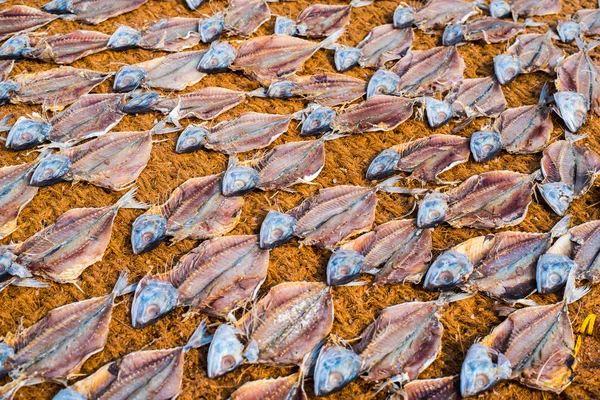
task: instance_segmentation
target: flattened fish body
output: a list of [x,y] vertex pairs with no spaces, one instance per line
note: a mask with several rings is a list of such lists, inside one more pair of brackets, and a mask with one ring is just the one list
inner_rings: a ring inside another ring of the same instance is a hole
[[283,377],[259,380],[247,382],[241,386],[231,394],[230,400],[305,400],[307,397],[304,391],[302,381],[303,377],[299,372],[291,375]]
[[561,12],[561,4],[560,0],[544,0],[540,1],[532,0],[512,0],[510,5],[513,15],[522,17],[539,16],[554,14],[557,14]]
[[568,236],[572,250],[568,255],[577,263],[576,273],[577,280],[585,280],[596,283],[600,278],[600,246],[600,221],[593,221],[571,228]]
[[198,18],[191,18],[173,17],[175,18],[163,19],[145,28],[141,32],[141,37],[140,41],[137,45],[143,48],[175,52],[196,46],[200,41],[199,29],[202,20]]
[[399,59],[405,55],[412,46],[414,37],[412,28],[395,29],[392,24],[386,24],[372,29],[369,33],[356,47],[362,50],[358,61],[361,67],[378,68],[384,67],[387,62]]
[[514,44],[508,49],[508,53],[519,57],[521,73],[531,73],[541,71],[552,73],[560,62],[564,56],[563,50],[553,44],[550,34],[524,34],[518,36]]
[[584,96],[587,100],[591,111],[600,116],[600,67],[590,57],[586,51],[581,51],[564,59],[556,69],[557,75],[555,84],[558,91],[574,91]]
[[226,30],[230,31],[231,34],[243,36],[248,36],[255,31],[264,23],[270,19],[271,13],[266,1],[264,0],[230,0],[224,16],[224,25]]
[[578,22],[581,28],[582,33],[586,36],[595,36],[600,34],[600,9],[583,9],[578,11],[571,17]]
[[466,22],[463,28],[463,34],[466,41],[477,41],[482,40],[488,43],[498,43],[506,41],[517,35],[525,29],[525,25],[524,24],[487,16],[486,16]]
[[304,98],[309,101],[318,103],[323,106],[333,106],[352,102],[365,94],[367,83],[361,79],[342,74],[332,73],[324,73],[310,76],[293,76],[289,78],[297,85],[292,90],[293,94]]
[[348,25],[350,21],[352,5],[336,5],[314,4],[302,10],[297,17],[296,22],[298,26],[300,35],[312,38],[325,37]]
[[334,131],[345,133],[351,133],[355,134],[359,133],[381,131],[389,131],[394,129],[412,116],[415,100],[397,96],[385,95],[376,95],[369,98],[365,101],[355,106],[349,108],[344,112],[336,116],[331,126]]
[[14,60],[0,60],[0,81],[3,81],[7,79],[14,66]]
[[471,16],[478,14],[479,12],[475,4],[470,2],[466,2],[461,0],[431,0],[422,8],[417,11],[415,17],[415,23],[418,28],[427,32],[443,28],[447,25],[461,23],[465,21]]
[[30,178],[37,165],[37,160],[32,162],[13,166],[7,166],[0,168],[0,239],[4,238],[14,231],[17,227],[17,219],[21,211],[33,198],[36,195],[39,188],[29,185]]
[[18,33],[21,33],[35,30],[58,18],[58,16],[44,12],[36,8],[29,7],[24,5],[17,5],[0,11],[0,41]]
[[180,119],[193,117],[204,120],[210,120],[242,103],[247,98],[247,94],[243,92],[217,87],[210,87],[200,89],[191,93],[183,94],[174,98],[168,97],[162,98],[155,104],[150,107],[155,110],[167,114],[177,107],[179,107],[178,115]]
[[79,59],[106,49],[110,36],[100,32],[82,30],[78,30],[70,33],[56,35],[40,39],[35,45],[31,52],[26,55],[29,57],[58,64],[70,64]]
[[175,91],[180,91],[199,82],[206,74],[198,70],[197,66],[205,51],[201,50],[199,51],[193,51],[176,53],[137,64],[135,65],[143,68],[147,73],[143,83],[150,87]]
[[410,382],[403,386],[404,396],[404,400],[461,400],[460,389],[460,377],[456,375],[434,379],[421,379]]
[[445,101],[451,104],[454,111],[458,116],[465,116],[469,117],[476,116],[497,116],[506,108],[507,104],[501,88],[500,84],[490,77],[483,78],[465,79],[453,87],[449,94],[446,96]]
[[553,129],[553,125],[550,113],[550,108],[544,104],[510,108],[502,112],[498,118],[494,121],[493,128],[500,136],[503,149],[510,153],[519,154],[527,154],[540,152],[547,146]]
[[116,0],[112,1],[98,0],[74,0],[69,10],[74,15],[74,19],[89,24],[98,24],[106,20],[122,14],[127,13],[136,9],[143,5],[148,0]]

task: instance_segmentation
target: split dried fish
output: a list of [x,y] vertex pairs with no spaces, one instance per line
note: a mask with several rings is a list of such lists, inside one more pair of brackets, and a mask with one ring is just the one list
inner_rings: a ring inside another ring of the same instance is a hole
[[[404,385],[399,391],[404,400],[461,400],[460,389],[460,376],[458,375],[451,376],[433,379],[421,379],[410,382]],[[392,397],[392,400],[398,398],[400,397]]]
[[445,221],[455,228],[468,227],[480,229],[492,229],[519,224],[525,217],[531,200],[536,180],[540,178],[541,173],[537,171],[532,174],[525,174],[509,171],[494,171],[472,176],[455,188],[445,193],[434,192],[427,195],[422,201],[418,211],[417,225],[423,228],[434,227]]
[[110,294],[81,301],[53,309],[44,317],[28,328],[18,333],[6,335],[0,345],[0,372],[2,376],[9,375],[13,380],[0,387],[0,397],[4,399],[12,399],[20,388],[45,382],[62,381],[79,372],[82,365],[89,357],[103,350],[106,342],[116,297],[127,293],[131,290],[127,286],[127,273],[123,271]]
[[442,43],[446,46],[452,46],[462,42],[484,41],[487,43],[498,43],[506,41],[510,39],[523,31],[527,25],[526,23],[521,23],[509,21],[487,16],[465,22],[464,24],[448,25],[445,29],[442,38]]
[[86,56],[106,50],[110,36],[100,32],[85,30],[78,30],[65,34],[60,34],[47,37],[37,37],[33,35],[28,35],[29,48],[25,50],[19,49],[17,53],[22,54],[26,57],[40,60],[51,63],[62,64],[69,64]]
[[361,67],[378,68],[384,67],[387,62],[398,60],[408,52],[412,46],[414,38],[413,28],[395,29],[392,24],[386,24],[372,29],[369,33],[356,47],[361,50],[357,61]]
[[423,7],[416,11],[414,18],[414,24],[420,29],[426,32],[430,32],[434,30],[441,29],[448,25],[453,25],[463,23],[472,16],[477,15],[479,10],[474,2],[467,2],[460,0],[431,0]]
[[557,14],[561,12],[561,4],[560,0],[545,0],[541,1],[527,0],[492,0],[490,4],[490,14],[496,18],[503,18],[512,15],[515,21],[519,17],[544,16],[544,15]]
[[62,15],[64,19],[70,19],[82,22],[88,24],[97,24],[111,18],[127,13],[136,9],[148,1],[146,0],[115,0],[111,1],[97,0],[53,0],[41,7],[42,11]]
[[368,132],[387,131],[393,130],[413,115],[413,107],[416,103],[416,100],[397,96],[385,95],[376,95],[369,98],[365,101],[355,106],[354,105],[335,117],[331,126],[334,132],[356,134]]
[[155,350],[147,350],[130,353],[118,360],[108,363],[89,376],[60,391],[52,400],[76,400],[94,399],[103,400],[113,398],[123,399],[138,396],[147,399],[168,399],[177,397],[181,392],[185,354],[191,349],[204,346],[210,339],[206,334],[206,321],[203,319],[185,345],[169,349]]
[[393,283],[418,283],[424,274],[431,258],[432,241],[431,237],[432,229],[421,229],[417,227],[414,220],[395,220],[380,225],[371,231],[339,247],[330,257],[327,266],[327,283],[334,286],[346,284],[354,280],[362,273],[367,273],[375,276],[374,285]]
[[571,20],[558,23],[557,30],[561,41],[567,43],[575,41],[581,36],[597,38],[600,34],[600,9],[580,9],[572,15]]
[[288,376],[276,378],[264,379],[247,382],[241,386],[230,395],[230,400],[248,400],[269,399],[276,400],[280,399],[291,400],[305,400],[308,398],[304,392],[303,381],[304,377],[302,373],[295,373]]
[[15,34],[22,33],[35,30],[53,21],[59,17],[45,12],[38,9],[22,5],[16,5],[0,11],[0,41],[4,40]]
[[582,49],[578,52],[564,59],[556,68],[557,76],[555,83],[556,87],[559,92],[576,92],[582,95],[587,101],[589,109],[596,114],[600,116],[600,67],[590,57],[589,52],[593,47],[593,45]]
[[146,213],[138,217],[133,223],[131,240],[134,254],[140,254],[152,250],[168,237],[172,237],[172,241],[176,242],[188,238],[199,240],[225,235],[233,229],[239,221],[243,203],[243,197],[226,197],[221,194],[222,174],[193,178],[186,181],[175,189],[165,204],[152,206]]
[[269,251],[260,249],[258,235],[239,235],[214,238],[204,242],[182,258],[172,270],[159,275],[147,275],[138,283],[132,305],[132,323],[135,328],[142,328],[154,323],[176,307],[190,307],[191,311],[224,318],[253,300],[266,277],[269,261]]
[[10,60],[0,60],[0,82],[5,81],[8,77],[14,66],[14,61]]
[[229,0],[228,6],[225,12],[224,19],[224,23],[225,29],[234,35],[244,36],[248,36],[256,31],[260,26],[271,18],[271,13],[266,0]]
[[350,103],[360,98],[365,94],[367,83],[361,79],[342,74],[330,73],[325,73],[316,75],[304,76],[291,75],[287,80],[272,82],[267,91],[267,96],[273,98],[286,98],[298,96],[308,101],[317,103],[323,106],[333,106],[343,104]]
[[280,366],[302,365],[304,358],[331,332],[334,315],[333,301],[330,288],[323,283],[313,282],[285,282],[271,288],[268,294],[260,300],[237,322],[235,327],[228,325],[221,325],[215,333],[208,352],[207,364],[208,376],[214,378],[221,376],[233,370],[244,362]]

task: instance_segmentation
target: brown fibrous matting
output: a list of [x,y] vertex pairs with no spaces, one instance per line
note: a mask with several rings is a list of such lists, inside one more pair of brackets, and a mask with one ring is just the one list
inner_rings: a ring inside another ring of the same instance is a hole
[[[128,269],[132,283],[149,273],[164,272],[199,243],[189,239],[175,244],[164,243],[147,254],[133,256],[130,244],[131,224],[142,210],[121,210],[116,219],[110,244],[103,259],[84,271],[78,283],[81,290],[71,284],[53,284],[47,289],[9,287],[0,294],[0,336],[31,325],[53,308],[110,292],[121,270]],[[377,153],[392,145],[433,134],[423,120],[411,119],[393,131],[350,136],[326,143],[326,166],[312,185],[298,185],[295,192],[256,192],[246,195],[241,221],[232,234],[256,234],[267,211],[273,209],[287,210],[322,188],[341,184],[371,185],[364,177],[367,166]],[[137,350],[167,348],[183,345],[202,317],[197,315],[183,317],[187,310],[179,308],[149,328],[133,329],[130,320],[131,295],[122,297],[115,308],[105,349],[87,360],[75,380],[92,373],[104,364]],[[444,328],[442,348],[436,361],[421,374],[421,378],[438,377],[459,373],[463,358],[471,345],[503,320],[495,306],[500,305],[479,293],[471,298],[449,305],[441,317]],[[186,179],[223,172],[228,158],[218,152],[200,151],[190,154],[175,154],[174,149],[177,133],[156,138],[150,162],[139,178],[138,200],[153,203],[162,201]],[[391,285],[374,288],[367,285],[359,287],[336,287],[332,289],[335,306],[335,319],[332,335],[345,339],[356,338],[384,307],[415,300],[431,300],[438,296],[414,285]],[[122,195],[85,184],[63,183],[43,188],[19,216],[19,228],[0,244],[22,241],[56,220],[58,216],[72,208],[105,206],[116,201]],[[295,369],[247,365],[217,380],[206,377],[206,347],[187,353],[181,399],[226,398],[239,386],[251,380],[286,375]],[[69,32],[78,29],[91,29],[111,33],[122,23],[137,28],[166,17],[210,15],[225,8],[226,1],[207,2],[196,12],[189,11],[182,0],[151,0],[137,10],[93,26],[58,19],[40,30],[49,34]],[[270,287],[285,281],[324,281],[329,252],[312,247],[302,247],[295,240],[271,251],[268,277],[258,295],[263,297]],[[600,348],[597,330],[593,336],[584,338],[578,358],[575,380],[559,397],[573,399],[600,398]],[[541,155],[511,155],[503,154],[484,165],[471,162],[457,166],[441,176],[443,180],[459,182],[476,173],[506,169],[526,173],[538,170]],[[355,46],[373,27],[391,22],[398,1],[383,0],[366,7],[353,10],[350,24],[340,43]],[[458,48],[467,65],[465,79],[493,75],[493,57],[505,51],[508,44],[469,43]],[[103,71],[116,71],[124,64],[135,64],[164,54],[160,52],[133,49],[122,52],[103,52],[75,62],[72,66]],[[544,82],[552,82],[554,77],[544,72],[521,76],[503,88],[509,107],[536,103]],[[290,113],[306,107],[302,100],[251,99],[221,116],[216,121],[227,120],[246,112]],[[404,216],[412,210],[414,200],[403,195],[380,193],[375,224]],[[533,201],[524,222],[511,229],[531,232],[547,232],[559,218],[546,205]],[[466,239],[490,232],[473,229],[457,229],[442,225],[433,232],[434,256]],[[228,72],[208,76],[187,91],[213,86],[250,91],[260,86],[241,74]],[[551,399],[559,396],[529,389],[517,383],[505,381],[486,394],[482,398],[527,399]],[[569,210],[576,224],[599,218],[600,191],[596,185],[582,198],[574,201]],[[574,328],[578,329],[584,317],[600,308],[600,288],[594,287],[589,294],[569,308]],[[579,9],[597,7],[594,1],[562,1],[564,14],[534,18],[549,23],[544,27],[529,28],[528,32],[543,32]],[[384,392],[377,394],[375,386],[359,380],[330,398],[385,398]],[[149,130],[161,117],[158,113],[125,117],[113,131]],[[333,71],[333,51],[321,50],[308,61],[300,75]],[[61,389],[59,384],[46,383],[20,390],[16,397],[20,399],[50,399]],[[274,15],[294,17],[311,2],[303,1],[268,3]],[[581,132],[589,135],[582,143],[598,151],[600,122],[597,116],[590,114]],[[17,164],[36,158],[36,153],[13,152],[1,147],[0,166]],[[413,49],[425,49],[441,44],[441,32],[431,35],[416,31]],[[52,69],[54,65],[31,61],[16,63],[13,74]],[[8,105],[1,108],[0,115],[11,113],[19,116],[41,111],[39,106]],[[295,124],[272,145],[301,140]],[[478,119],[457,134],[467,137],[490,121]],[[17,4],[41,6],[44,0],[12,0],[0,6],[4,8]],[[541,304],[549,304],[560,300],[560,294],[531,297]],[[356,68],[346,73],[368,80],[374,70]],[[552,141],[562,138],[563,126],[555,114]],[[274,17],[254,35],[267,35],[273,32]],[[111,92],[112,78],[94,91]],[[559,44],[569,54],[577,52],[576,46]],[[449,134],[454,123],[434,131]],[[308,395],[314,398],[311,380],[306,381]],[[591,52],[592,59],[600,61],[596,50]],[[199,121],[185,120],[184,125]]]

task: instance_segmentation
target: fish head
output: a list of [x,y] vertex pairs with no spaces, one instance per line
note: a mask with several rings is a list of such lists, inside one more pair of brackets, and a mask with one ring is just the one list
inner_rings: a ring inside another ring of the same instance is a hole
[[287,242],[292,238],[295,228],[296,222],[295,218],[287,214],[271,210],[267,215],[261,225],[259,239],[261,249],[271,249]]
[[151,250],[158,246],[166,237],[167,221],[163,216],[157,215],[143,214],[134,221],[132,228],[131,242],[134,254],[141,254]]
[[508,84],[514,80],[518,76],[520,72],[520,59],[518,56],[509,54],[502,54],[494,57],[494,67],[495,75],[500,84],[504,85]]
[[478,343],[474,343],[471,347],[468,352],[462,365],[460,377],[460,388],[462,397],[470,397],[475,396],[487,390],[497,384],[499,381],[509,379],[511,375],[511,368],[510,363],[504,355]]
[[197,9],[203,4],[205,0],[185,0],[186,4],[190,9],[191,10],[195,10]]
[[565,285],[571,271],[577,267],[577,263],[565,255],[561,254],[554,254],[548,253],[543,255],[538,259],[536,273],[537,291],[542,294],[546,294],[556,292]]
[[46,4],[41,7],[41,10],[49,13],[58,14],[69,14],[74,12],[73,5],[73,0],[53,0]]
[[224,29],[224,19],[222,13],[218,13],[206,19],[201,22],[200,29],[200,38],[203,43],[209,43],[217,40],[220,36]]
[[46,122],[39,120],[20,117],[11,128],[6,139],[6,147],[13,150],[20,150],[29,149],[38,145],[46,141],[52,129],[52,125]]
[[417,226],[421,228],[431,228],[439,225],[444,221],[448,208],[448,196],[442,193],[433,192],[426,195],[420,204],[417,215]]
[[201,126],[195,125],[188,125],[185,129],[180,135],[177,141],[175,151],[178,153],[187,153],[195,151],[201,148],[204,144],[205,139],[210,133],[207,129]]
[[548,182],[538,186],[540,193],[545,201],[556,214],[562,216],[565,214],[570,204],[573,200],[574,194],[573,190],[570,185],[563,182]]
[[53,399],[54,400],[87,400],[86,396],[80,393],[73,388],[71,387],[67,387],[59,391]]
[[126,104],[121,107],[121,111],[129,114],[146,113],[152,111],[151,106],[155,104],[160,98],[159,93],[152,91],[142,93],[133,95],[133,97]]
[[582,94],[575,92],[556,92],[553,96],[558,112],[568,129],[572,132],[576,132],[585,122],[589,105],[587,99]]
[[36,167],[30,179],[30,185],[39,187],[48,186],[62,181],[64,176],[70,171],[72,164],[69,158],[62,154],[57,153],[51,154],[42,159]]
[[448,250],[437,257],[430,266],[424,280],[424,288],[428,290],[439,290],[441,291],[454,289],[459,283],[473,271],[473,265],[465,254],[459,252],[454,250]]
[[11,80],[0,82],[0,105],[3,105],[9,102],[12,95],[16,92],[20,90],[20,86],[15,81]]
[[227,43],[217,41],[212,43],[210,47],[203,55],[198,64],[197,69],[203,72],[219,72],[227,69],[234,61],[237,55],[236,49]]
[[310,114],[302,121],[301,136],[312,136],[331,131],[330,126],[336,116],[336,111],[330,107],[318,106],[310,112]]
[[259,173],[253,168],[245,166],[236,165],[228,169],[225,173],[222,182],[222,187],[221,191],[224,196],[240,196],[253,190],[256,186],[260,177]]
[[15,354],[14,350],[11,346],[4,342],[0,342],[0,373],[4,370],[3,365],[8,359],[13,358]]
[[442,42],[444,46],[453,46],[463,41],[464,39],[463,26],[459,24],[451,24],[446,26],[442,36]]
[[379,69],[370,79],[367,87],[366,96],[367,98],[371,97],[375,95],[385,95],[393,93],[396,89],[400,81],[400,77],[393,72],[383,69]]
[[338,46],[335,52],[334,57],[334,62],[337,72],[344,72],[358,65],[358,61],[361,54],[361,49],[353,47],[342,46]]
[[267,97],[271,98],[282,99],[288,98],[294,96],[293,91],[300,86],[292,81],[280,81],[271,83],[266,93]]
[[563,22],[559,22],[557,29],[558,34],[561,42],[566,43],[570,43],[576,40],[581,34],[581,27],[579,23],[575,21],[567,21]]
[[470,139],[470,147],[472,155],[476,162],[487,162],[496,156],[502,149],[502,144],[500,135],[496,132],[491,130],[486,131],[480,131],[473,133]]
[[393,26],[397,29],[401,29],[410,27],[413,23],[415,19],[415,12],[412,7],[408,7],[401,3],[395,10],[393,16]]
[[115,76],[113,87],[114,91],[119,92],[128,92],[133,90],[137,88],[141,85],[147,74],[147,71],[143,68],[139,66],[132,65],[128,65],[123,67],[119,70]]
[[125,25],[121,25],[111,36],[107,44],[108,47],[113,50],[123,50],[131,48],[136,46],[140,41],[143,35],[137,30],[132,28]]
[[341,346],[323,347],[322,348],[316,362],[313,376],[314,380],[314,389],[315,395],[319,397],[326,396],[339,391],[357,378],[362,365],[362,361],[361,357],[351,350]]
[[10,38],[4,42],[4,43],[0,48],[0,59],[18,59],[23,57],[27,55],[32,49],[30,45],[30,40],[28,35],[18,35]]
[[508,16],[512,13],[510,5],[504,0],[492,0],[489,7],[489,11],[491,16],[499,19],[504,18]]
[[356,251],[348,249],[337,249],[330,257],[328,262],[326,271],[327,277],[327,284],[331,286],[335,286],[347,284],[355,279],[359,276],[364,265],[364,256]]
[[386,178],[393,175],[395,172],[395,168],[397,164],[400,159],[400,155],[397,151],[392,148],[388,148],[379,153],[371,163],[368,168],[366,175],[367,180],[376,180]]
[[295,21],[289,18],[278,16],[275,23],[274,33],[283,35],[296,36],[297,32],[297,27]]
[[425,100],[425,107],[427,119],[428,123],[431,128],[437,128],[442,126],[445,124],[453,117],[454,113],[452,106],[448,103],[428,96]]
[[176,307],[178,298],[178,291],[170,282],[146,276],[138,283],[133,299],[131,312],[132,318],[132,323],[134,328],[143,328],[155,322],[166,315],[169,312]]
[[209,378],[217,378],[237,368],[243,362],[243,357],[244,345],[240,339],[242,332],[235,328],[226,324],[222,324],[217,329],[214,334],[208,350],[207,363],[207,371]]

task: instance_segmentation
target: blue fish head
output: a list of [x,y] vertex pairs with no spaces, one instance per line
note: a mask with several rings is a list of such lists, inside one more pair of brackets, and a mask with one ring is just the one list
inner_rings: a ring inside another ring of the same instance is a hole
[[545,201],[556,214],[561,216],[565,215],[568,208],[573,200],[574,194],[573,190],[570,185],[563,182],[548,182],[537,186],[540,192]]
[[242,332],[235,328],[226,324],[222,324],[217,329],[214,334],[208,350],[207,363],[207,372],[209,378],[217,378],[237,368],[243,361],[244,345],[240,339]]
[[334,62],[337,72],[343,72],[347,71],[357,65],[361,54],[361,49],[353,47],[339,46],[336,50],[334,56]]
[[454,115],[454,111],[451,104],[428,96],[425,100],[425,105],[426,115],[428,123],[431,128],[437,128],[442,126],[448,122]]
[[176,153],[187,153],[199,150],[204,145],[205,139],[210,133],[207,129],[201,126],[195,125],[188,125],[185,129],[180,135],[177,141],[175,149]]
[[581,27],[579,23],[575,21],[567,21],[559,23],[557,29],[559,37],[561,42],[566,43],[570,43],[576,40],[581,34]]
[[509,84],[511,82],[519,75],[521,66],[520,59],[517,55],[502,54],[494,57],[494,67],[495,75],[499,83],[503,85]]
[[71,387],[66,387],[58,392],[54,397],[52,400],[87,400],[86,396],[80,393],[73,388]]
[[417,215],[417,225],[421,228],[432,228],[439,225],[444,221],[448,208],[448,197],[444,194],[436,192],[428,193],[420,204]]
[[159,93],[153,91],[145,92],[133,95],[131,99],[127,103],[121,107],[121,111],[130,114],[146,113],[152,111],[152,106],[158,102],[160,98]]
[[379,153],[371,163],[368,168],[366,175],[366,179],[371,181],[386,178],[393,175],[395,172],[395,168],[397,164],[400,159],[400,155],[397,151],[392,148],[388,148]]
[[298,88],[298,84],[292,81],[280,81],[278,82],[273,82],[269,87],[266,94],[268,98],[273,98],[282,99],[289,98],[294,96],[294,89]]
[[19,59],[25,57],[32,49],[30,45],[30,40],[28,35],[18,35],[12,37],[5,41],[3,45],[0,48],[0,59]]
[[131,311],[132,317],[132,323],[134,328],[143,328],[154,323],[163,317],[177,306],[178,295],[178,291],[170,282],[146,276],[138,284],[133,298]]
[[158,246],[166,237],[167,221],[164,217],[157,215],[143,214],[134,221],[132,228],[131,242],[134,254],[141,254],[151,250]]
[[197,69],[200,71],[210,73],[219,72],[227,69],[235,60],[237,53],[235,49],[227,43],[217,41],[212,43],[210,47],[202,56],[198,64]]
[[115,92],[128,92],[136,89],[141,86],[144,80],[147,75],[147,71],[143,68],[139,66],[131,65],[122,67],[115,76],[113,87]]
[[446,26],[442,36],[442,44],[445,46],[453,46],[463,41],[464,39],[463,26],[459,24],[451,24]]
[[585,122],[589,105],[587,99],[582,94],[575,92],[557,92],[553,95],[559,114],[570,132],[576,132]]
[[315,395],[319,397],[326,396],[339,391],[357,378],[362,365],[362,358],[351,350],[338,346],[333,346],[331,347],[322,349],[317,359],[313,376],[314,380],[314,389]]
[[328,285],[333,286],[344,285],[354,280],[359,276],[364,265],[364,256],[354,250],[344,249],[337,249],[330,257],[327,266],[326,272]]
[[461,395],[466,398],[475,396],[489,389],[494,386],[499,382],[510,378],[511,374],[511,368],[510,363],[504,355],[493,350],[478,343],[474,343],[471,347],[468,352],[462,365],[460,377],[460,385]]
[[20,90],[20,86],[15,81],[11,80],[0,82],[0,105],[4,105],[10,101],[12,95]]
[[41,7],[41,10],[49,13],[58,14],[67,14],[74,13],[73,4],[73,0],[53,0],[46,4]]
[[491,16],[499,19],[504,18],[508,16],[512,13],[510,5],[504,0],[492,0],[489,7],[489,11]]
[[222,13],[218,13],[210,17],[205,19],[201,22],[200,27],[200,38],[203,43],[209,43],[213,42],[219,38],[222,33],[224,29],[224,19]]
[[297,36],[297,27],[295,21],[286,17],[278,16],[276,19],[274,31],[275,34],[279,34],[293,36]]
[[577,264],[567,256],[560,254],[554,254],[548,253],[543,255],[538,259],[536,273],[537,291],[542,294],[546,294],[556,292],[565,285],[571,271],[577,267]]
[[135,47],[140,41],[142,37],[141,32],[130,27],[123,25],[118,28],[111,36],[107,44],[108,47],[113,50],[123,50]]
[[379,69],[370,79],[367,87],[366,96],[367,98],[371,97],[375,95],[383,95],[392,94],[396,89],[400,81],[400,77],[396,74],[388,70],[383,69]]
[[30,179],[30,185],[39,187],[48,186],[62,181],[64,176],[70,171],[72,164],[69,158],[59,153],[51,154],[42,159],[36,167]]
[[259,173],[254,168],[236,165],[230,168],[228,168],[224,175],[222,182],[222,194],[225,196],[240,196],[253,190],[256,186],[260,177]]
[[457,285],[473,271],[473,266],[467,256],[455,250],[448,250],[437,257],[430,266],[424,280],[424,288],[428,290],[439,290],[441,291],[454,289]]
[[480,131],[473,133],[470,139],[470,147],[472,155],[476,162],[487,162],[499,154],[502,149],[501,137],[497,132],[489,130],[487,131]]
[[335,110],[329,107],[319,106],[310,112],[310,114],[306,117],[302,123],[302,126],[300,134],[302,136],[312,136],[331,131],[330,126],[336,116]]
[[260,242],[260,249],[271,249],[287,242],[292,238],[295,229],[296,219],[290,215],[271,210],[267,215],[261,225],[259,238]]
[[400,4],[394,12],[393,17],[393,24],[394,28],[399,29],[407,28],[411,26],[415,19],[415,12],[413,8]]
[[186,4],[189,8],[191,10],[195,10],[199,8],[204,2],[206,0],[185,0]]
[[13,150],[20,150],[29,149],[41,144],[47,140],[52,128],[51,124],[39,120],[20,117],[11,128],[7,136],[6,147]]

